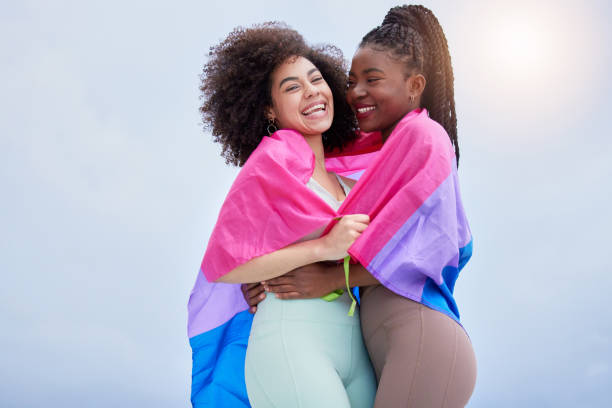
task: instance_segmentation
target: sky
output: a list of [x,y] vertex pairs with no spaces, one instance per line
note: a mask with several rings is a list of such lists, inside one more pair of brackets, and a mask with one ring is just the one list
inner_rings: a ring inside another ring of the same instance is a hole
[[[4,407],[177,407],[189,405],[191,358],[186,332],[186,305],[211,229],[237,169],[226,165],[210,135],[203,130],[199,113],[199,76],[209,50],[234,28],[271,20],[285,21],[312,43],[331,43],[342,49],[348,62],[365,32],[379,24],[389,8],[399,3],[389,1],[231,2],[191,1],[23,1],[4,4],[0,19],[0,184],[2,195],[0,202],[0,321],[3,326],[0,337],[0,405]],[[607,70],[612,64],[611,30],[612,7],[606,1],[473,1],[423,1],[438,16],[447,36],[453,62],[461,159],[459,172],[464,202],[475,240],[474,255],[458,281],[454,292],[478,360],[478,380],[469,407],[602,407],[612,405],[612,319],[607,290],[612,286],[608,250],[612,220],[608,202],[612,196],[612,145],[610,127],[612,82]]]

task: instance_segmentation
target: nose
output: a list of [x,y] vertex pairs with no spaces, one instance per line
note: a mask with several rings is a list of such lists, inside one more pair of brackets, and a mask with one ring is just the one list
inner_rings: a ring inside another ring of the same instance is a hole
[[367,95],[367,93],[365,89],[361,84],[360,82],[357,82],[353,87],[348,90],[348,94],[350,94],[354,98],[361,98]]
[[315,96],[319,94],[319,90],[317,86],[316,85],[309,82],[306,83],[305,93],[305,97],[308,98]]

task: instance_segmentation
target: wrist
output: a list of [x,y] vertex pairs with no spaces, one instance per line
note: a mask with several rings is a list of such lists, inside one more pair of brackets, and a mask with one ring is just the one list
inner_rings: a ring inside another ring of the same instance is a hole
[[327,260],[327,250],[329,247],[327,240],[327,235],[312,241],[311,242],[315,243],[313,250],[313,256],[314,258],[313,262],[322,262]]
[[333,276],[332,280],[334,285],[334,290],[341,289],[347,290],[346,289],[345,275],[344,270],[343,263],[337,263],[332,266],[332,270],[330,271]]

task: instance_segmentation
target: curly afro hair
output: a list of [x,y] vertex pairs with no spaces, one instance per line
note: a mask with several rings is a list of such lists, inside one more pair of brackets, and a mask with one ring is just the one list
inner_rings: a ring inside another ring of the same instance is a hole
[[222,156],[226,159],[226,163],[242,166],[267,133],[268,121],[265,116],[266,108],[272,106],[271,91],[271,74],[279,66],[292,57],[303,57],[311,61],[319,70],[332,91],[334,106],[334,118],[330,129],[323,134],[323,143],[326,151],[341,149],[356,138],[355,130],[357,127],[354,115],[345,98],[347,78],[346,64],[339,49],[329,45],[314,47],[308,46],[300,34],[283,23],[269,22],[248,28],[238,27],[231,32],[225,40],[210,49],[208,62],[204,66],[200,87],[203,103],[200,109],[205,128],[211,131],[214,141],[222,144]]

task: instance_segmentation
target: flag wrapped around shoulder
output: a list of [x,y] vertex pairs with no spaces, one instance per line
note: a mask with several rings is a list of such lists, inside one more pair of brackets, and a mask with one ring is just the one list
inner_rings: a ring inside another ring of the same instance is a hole
[[455,280],[471,253],[471,236],[459,195],[453,148],[443,128],[428,117],[425,109],[412,111],[402,119],[380,151],[379,135],[366,135],[347,152],[326,159],[328,170],[360,179],[336,212],[306,186],[314,168],[314,156],[303,137],[294,131],[280,131],[262,141],[241,170],[226,199],[211,237],[189,303],[189,335],[193,353],[192,403],[197,406],[249,407],[244,380],[244,361],[252,317],[238,285],[212,282],[244,262],[281,248],[326,225],[328,231],[337,215],[363,213],[370,215],[370,225],[348,251],[383,284],[395,293],[425,304],[459,321],[459,314],[452,295]]
[[361,177],[365,170],[378,154],[382,146],[381,136],[380,132],[373,132],[367,133],[361,132],[357,140],[347,148],[341,151],[337,151],[326,155],[325,164],[327,171],[333,172],[342,176],[357,180]]
[[[207,247],[196,282],[189,299],[188,333],[193,353],[192,384],[191,400],[194,406],[211,406],[240,407],[249,406],[244,381],[244,360],[252,319],[239,285],[213,282],[230,271],[253,258],[278,250],[327,225],[338,214],[306,185],[314,170],[314,154],[301,134],[290,130],[279,130],[269,137],[265,137],[241,169],[224,202]],[[346,175],[362,173],[368,161],[374,157],[377,149],[372,149],[370,140],[380,139],[380,134],[374,134],[354,145],[352,159],[340,161],[346,167],[337,167]]]
[[302,136],[297,132],[290,130],[279,130],[270,137],[264,138],[240,171],[225,200],[210,239],[202,262],[201,269],[208,281],[214,281],[240,265],[254,258],[282,248],[309,234],[321,226],[325,226],[338,214],[305,185],[314,172],[314,154]]
[[459,323],[459,312],[453,296],[454,285],[460,271],[472,254],[472,237],[460,196],[455,155],[447,133],[439,124],[428,117],[426,109],[411,111],[396,126],[377,157],[370,165],[338,211],[342,214],[367,213],[371,219],[370,225],[349,249],[349,254],[360,263],[387,288],[404,297],[417,301],[446,314]]

